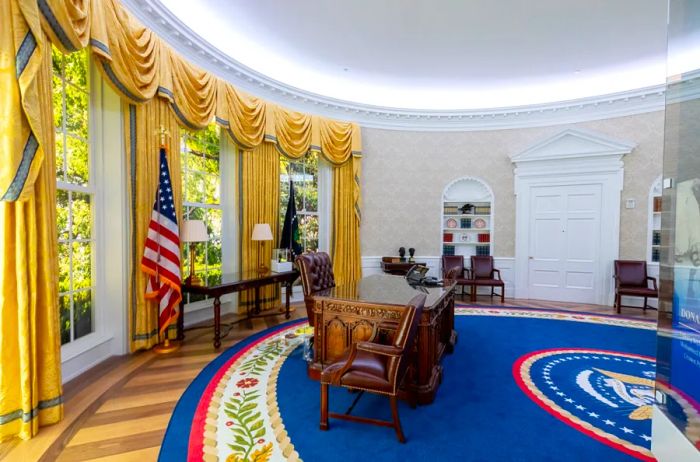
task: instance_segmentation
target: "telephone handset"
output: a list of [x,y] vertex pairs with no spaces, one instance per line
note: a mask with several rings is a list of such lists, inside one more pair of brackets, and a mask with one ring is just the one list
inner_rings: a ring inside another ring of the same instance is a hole
[[434,277],[427,277],[426,275],[430,268],[420,265],[415,265],[410,268],[405,277],[408,283],[414,285],[439,286],[443,282]]

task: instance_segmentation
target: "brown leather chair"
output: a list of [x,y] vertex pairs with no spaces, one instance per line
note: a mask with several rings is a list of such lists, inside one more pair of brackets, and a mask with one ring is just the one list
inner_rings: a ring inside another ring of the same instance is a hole
[[[343,356],[323,369],[321,376],[321,412],[320,429],[325,430],[329,429],[328,417],[395,428],[398,441],[404,443],[405,439],[401,426],[398,413],[398,392],[408,368],[408,362],[415,340],[419,321],[421,317],[426,298],[425,294],[419,294],[410,300],[406,307],[386,306],[377,305],[381,309],[403,311],[391,346],[367,341],[353,343]],[[392,422],[346,414],[328,413],[328,388],[329,384],[372,393],[389,396],[393,420]]]
[[464,291],[464,287],[467,286],[471,287],[469,272],[469,269],[464,267],[464,256],[460,255],[442,255],[442,275],[444,279],[454,280],[456,284],[462,286],[462,291]]
[[[643,297],[644,301],[643,310],[646,311],[648,298],[658,298],[658,291],[656,279],[647,275],[647,265],[645,261],[627,260],[614,260],[615,296],[614,307],[619,314],[621,311],[621,296],[630,296]],[[649,287],[648,281],[652,281],[652,287]]]
[[471,256],[471,269],[470,274],[471,278],[469,282],[471,286],[471,302],[476,301],[476,288],[480,286],[491,286],[491,297],[498,294],[495,293],[495,288],[500,286],[501,290],[500,296],[502,304],[504,301],[504,282],[501,278],[500,270],[494,268],[493,256]]
[[332,264],[330,257],[326,252],[312,252],[300,255],[295,259],[300,271],[308,319],[310,326],[315,326],[314,320],[313,309],[314,303],[313,298],[313,294],[336,286],[335,282]]

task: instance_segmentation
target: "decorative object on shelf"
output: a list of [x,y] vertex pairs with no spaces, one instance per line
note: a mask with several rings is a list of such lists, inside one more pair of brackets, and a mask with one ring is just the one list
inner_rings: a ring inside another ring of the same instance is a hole
[[457,228],[457,221],[453,218],[449,218],[446,223],[447,228]]
[[475,207],[473,204],[467,203],[460,208],[459,209],[462,214],[473,214],[474,212]]
[[467,233],[463,233],[465,234],[461,234],[459,238],[460,242],[471,242],[472,240],[472,235]]
[[472,224],[472,219],[470,218],[461,218],[460,221],[460,227],[463,229],[467,229],[471,228]]
[[444,234],[443,232],[443,242],[452,242],[453,240],[453,234],[449,232],[445,232]]
[[409,260],[408,260],[410,263],[415,262],[414,256],[415,252],[415,248],[409,248]]
[[292,271],[293,265],[290,257],[291,253],[290,249],[286,248],[279,248],[277,249],[273,249],[271,265],[271,270],[275,272]]
[[196,243],[208,241],[209,236],[208,235],[205,223],[201,220],[184,220],[181,235],[182,242],[189,243],[190,273],[188,277],[185,281],[189,284],[197,285],[201,284],[201,280],[197,276],[195,272],[196,247]]
[[653,198],[653,212],[661,212],[662,210],[662,197],[658,196]]
[[485,256],[490,255],[490,246],[488,245],[478,245],[480,246],[476,246],[476,255],[481,255]]
[[473,220],[473,224],[474,228],[481,229],[485,228],[486,226],[486,222],[485,220],[481,218],[476,218],[478,219]]
[[259,241],[260,245],[258,255],[258,267],[257,269],[261,274],[266,272],[270,269],[262,263],[262,255],[264,251],[264,246],[266,241],[273,241],[273,236],[271,230],[270,225],[266,223],[259,224],[255,224],[252,234],[251,241]]
[[479,235],[478,233],[477,239],[479,243],[486,243],[490,242],[490,234],[488,233],[480,233]]
[[406,261],[405,256],[406,251],[404,247],[400,247],[398,252],[400,257],[400,261],[402,262]]

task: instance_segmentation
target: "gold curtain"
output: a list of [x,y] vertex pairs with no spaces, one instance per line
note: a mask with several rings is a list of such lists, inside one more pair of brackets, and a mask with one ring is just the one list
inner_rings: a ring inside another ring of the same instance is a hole
[[[85,48],[89,44],[91,28],[91,0],[44,0],[43,4],[45,10],[41,17],[41,23],[45,32],[52,43],[56,45],[65,54]],[[47,14],[51,19],[47,18]]]
[[332,227],[333,239],[331,253],[335,279],[338,285],[354,282],[361,278],[360,231],[360,222],[361,218],[360,209],[360,187],[361,161],[358,156],[351,156],[350,161],[333,168],[333,216]]
[[[56,202],[55,155],[51,92],[51,53],[47,46],[34,50],[31,85],[35,99],[22,99],[23,106],[32,105],[31,113],[39,118],[32,121],[32,129],[45,156],[33,186],[20,201],[0,201],[0,320],[0,439],[16,435],[26,440],[36,434],[40,426],[58,422],[63,416],[59,328]],[[0,2],[0,29],[2,36],[2,59],[6,59],[8,31],[16,33],[22,32],[9,26],[11,18],[7,13],[18,14],[17,2]],[[8,119],[10,114],[21,114],[21,108],[3,105],[1,119]],[[11,92],[11,83],[3,79],[0,85],[0,93]],[[3,153],[15,153],[16,146],[2,145]],[[2,136],[5,141],[11,127],[2,126]],[[39,28],[36,42],[46,44]]]
[[158,94],[169,101],[172,109],[183,125],[192,129],[200,129],[206,127],[214,118],[216,105],[217,85],[217,80],[214,75],[204,71],[184,60],[168,47],[163,47],[162,53],[167,56],[167,64],[161,68],[161,85],[158,90]]
[[263,100],[251,96],[238,90],[230,84],[220,80],[219,82],[216,120],[228,133],[231,139],[239,146],[244,149],[251,149],[259,145],[263,142],[268,121],[268,109],[266,104]]
[[155,99],[142,105],[124,104],[125,140],[127,163],[130,212],[130,251],[128,315],[130,347],[132,351],[151,347],[158,343],[158,306],[154,301],[145,299],[147,278],[140,268],[140,263],[144,250],[145,241],[158,186],[160,138],[158,132],[162,125],[170,134],[170,145],[173,149],[168,149],[168,164],[170,171],[177,217],[182,217],[182,189],[179,141],[180,135],[177,121],[165,100]]
[[275,135],[278,148],[287,158],[296,159],[303,157],[310,149],[312,137],[312,116],[298,112],[289,110],[279,107],[275,107]]
[[[279,155],[273,143],[265,142],[251,152],[242,152],[238,158],[241,165],[240,186],[240,207],[242,218],[240,233],[241,241],[241,271],[256,271],[260,261],[269,267],[273,249],[278,241],[279,201]],[[266,309],[277,306],[279,302],[279,289],[277,285],[260,288],[261,309]],[[259,223],[266,223],[270,225],[274,241],[261,243],[251,240],[254,225]],[[241,293],[239,306],[251,308],[254,302],[254,291],[250,290]]]

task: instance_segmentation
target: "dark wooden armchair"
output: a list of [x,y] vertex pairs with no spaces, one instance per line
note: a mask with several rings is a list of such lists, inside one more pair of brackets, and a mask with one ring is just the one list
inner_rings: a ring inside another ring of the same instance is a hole
[[464,287],[467,286],[471,287],[470,280],[469,271],[470,270],[464,267],[464,256],[460,255],[442,255],[442,275],[444,279],[454,280],[457,285],[462,286],[462,291],[464,291]]
[[[643,310],[646,311],[648,298],[658,298],[658,293],[657,282],[655,278],[648,276],[647,271],[647,265],[645,261],[627,260],[615,260],[614,265],[615,295],[614,308],[616,308],[617,313],[621,313],[621,296],[630,296],[643,297],[644,301]],[[653,285],[649,288],[649,280]]]
[[313,303],[313,294],[325,290],[335,287],[335,282],[332,263],[329,255],[324,252],[312,252],[299,255],[296,260],[301,276],[308,321],[311,326],[315,326],[314,320]]
[[491,291],[490,296],[499,295],[495,293],[496,286],[501,288],[500,298],[502,304],[504,301],[505,283],[501,278],[500,270],[494,268],[493,256],[471,256],[471,267],[469,284],[471,285],[471,302],[476,301],[476,291],[477,287],[484,286],[491,287]]
[[[329,429],[328,417],[395,428],[398,441],[404,443],[405,439],[400,423],[398,411],[398,392],[407,370],[409,357],[413,349],[419,321],[421,317],[426,298],[425,294],[418,294],[404,307],[378,305],[379,308],[394,311],[403,311],[391,346],[367,341],[353,343],[343,356],[323,369],[321,376],[321,410],[320,429],[325,430]],[[328,385],[332,385],[389,396],[393,420],[392,422],[346,414],[328,413]]]

